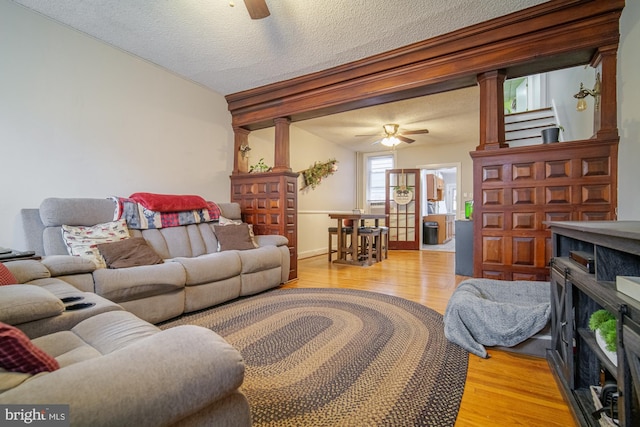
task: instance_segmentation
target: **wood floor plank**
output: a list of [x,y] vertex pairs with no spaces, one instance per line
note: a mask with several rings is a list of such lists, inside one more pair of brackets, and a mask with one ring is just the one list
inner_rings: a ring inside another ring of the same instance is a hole
[[[490,349],[491,358],[483,359],[470,354],[467,379],[456,426],[575,426],[570,410],[561,395],[545,359],[521,355],[503,351]],[[390,251],[388,260],[368,267],[329,264],[326,254],[298,261],[298,279],[282,286],[286,288],[308,288],[312,287],[347,288],[372,291],[405,298],[417,302],[443,314],[449,299],[458,284],[467,277],[454,275],[455,254],[450,252],[418,251]]]

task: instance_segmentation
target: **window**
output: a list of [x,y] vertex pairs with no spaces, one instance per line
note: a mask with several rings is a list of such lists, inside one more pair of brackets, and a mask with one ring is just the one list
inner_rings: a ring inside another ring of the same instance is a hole
[[388,155],[373,156],[367,157],[366,167],[367,171],[366,194],[366,201],[370,209],[373,206],[382,204],[383,209],[386,198],[385,179],[385,170],[393,168],[394,158],[392,154],[386,154]]

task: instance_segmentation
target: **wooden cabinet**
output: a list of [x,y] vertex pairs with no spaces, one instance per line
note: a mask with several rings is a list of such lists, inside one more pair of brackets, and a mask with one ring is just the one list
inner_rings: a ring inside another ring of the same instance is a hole
[[433,174],[426,174],[427,190],[427,200],[432,201],[440,201],[444,200],[444,180],[441,178]]
[[298,174],[289,172],[269,172],[267,173],[239,174],[231,176],[231,201],[239,203],[241,208],[244,221],[253,225],[254,232],[259,235],[272,234],[283,235],[289,240],[290,262],[289,280],[297,279],[297,182]]
[[588,140],[470,152],[474,163],[474,276],[506,280],[548,280],[549,274],[548,263],[551,257],[550,233],[544,221],[570,221],[612,220],[616,218],[617,194],[617,156],[618,140]]
[[[553,253],[551,276],[552,311],[551,316],[552,342],[547,357],[555,377],[580,426],[599,426],[599,422],[591,414],[596,410],[589,386],[600,386],[604,378],[609,378],[617,382],[619,426],[640,426],[640,403],[638,399],[640,382],[640,302],[617,291],[615,281],[618,275],[640,276],[640,221],[597,221],[593,222],[551,222]],[[596,342],[595,334],[587,327],[592,313],[601,308],[606,309],[617,318],[617,366],[607,357]],[[570,258],[570,251],[580,251],[593,255],[593,274]]]
[[438,244],[442,244],[447,242],[453,238],[455,227],[455,214],[431,214],[433,215],[424,216],[422,221],[430,221],[438,223]]

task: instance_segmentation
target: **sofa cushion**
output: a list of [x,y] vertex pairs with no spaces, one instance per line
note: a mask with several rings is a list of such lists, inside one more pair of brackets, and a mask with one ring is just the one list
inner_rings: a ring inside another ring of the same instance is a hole
[[17,280],[9,269],[2,263],[0,263],[0,286],[4,285],[17,284],[18,282]]
[[117,303],[124,302],[161,294],[184,288],[186,277],[184,269],[180,264],[167,262],[163,264],[115,269],[97,269],[93,274],[96,294]]
[[220,245],[220,251],[233,250],[246,250],[255,248],[249,230],[248,224],[230,224],[228,225],[215,225],[214,227],[217,239]]
[[80,362],[102,356],[102,353],[97,350],[73,332],[67,330],[53,333],[33,339],[33,343],[45,351],[50,355],[55,358],[61,368]]
[[120,220],[98,224],[91,226],[84,226],[62,225],[62,235],[68,251],[70,255],[81,256],[89,259],[95,263],[98,268],[103,268],[107,266],[97,247],[98,244],[118,241],[129,238],[129,233],[125,219]]
[[59,364],[54,358],[38,347],[20,330],[10,325],[0,322],[0,367],[12,372],[20,372],[30,374],[36,374],[40,372],[59,370]]
[[108,268],[123,268],[147,265],[162,264],[163,260],[147,243],[145,239],[141,237],[135,237],[116,242],[106,243],[96,245],[99,251],[105,260],[106,264]]
[[182,257],[171,260],[181,264],[186,272],[186,285],[188,286],[204,284],[221,281],[233,277],[240,275],[242,268],[240,258],[236,252],[218,252],[220,253],[208,254],[193,258],[186,258]]
[[125,311],[115,311],[97,315],[83,321],[70,330],[83,341],[102,354],[105,355],[124,348],[128,346],[160,332],[159,328],[139,318],[133,314]]
[[0,394],[6,391],[18,386],[28,380],[34,377],[32,374],[23,373],[19,372],[13,372],[0,368]]
[[35,285],[27,284],[19,284],[15,285],[0,286],[0,321],[14,325],[37,320],[58,315],[64,311],[65,307],[63,302],[57,297],[47,290]]

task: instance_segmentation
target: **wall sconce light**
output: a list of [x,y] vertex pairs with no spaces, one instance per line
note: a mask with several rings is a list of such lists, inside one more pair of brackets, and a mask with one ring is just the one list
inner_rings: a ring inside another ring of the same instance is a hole
[[599,110],[600,102],[600,88],[601,84],[600,79],[600,75],[598,72],[596,76],[596,81],[592,90],[584,88],[583,84],[581,81],[579,91],[574,96],[574,98],[578,99],[577,106],[577,111],[583,112],[587,108],[587,104],[585,98],[589,95],[594,96],[594,108],[597,112]]

